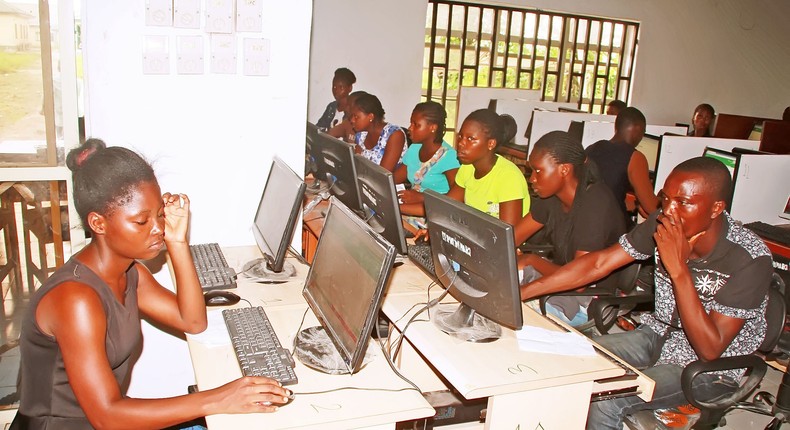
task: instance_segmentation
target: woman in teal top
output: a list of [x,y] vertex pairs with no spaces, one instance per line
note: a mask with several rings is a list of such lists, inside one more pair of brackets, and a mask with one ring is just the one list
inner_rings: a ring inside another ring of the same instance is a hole
[[416,104],[412,113],[409,129],[409,134],[413,142],[409,147],[403,157],[402,164],[395,170],[394,179],[396,183],[400,184],[408,182],[412,188],[398,192],[401,203],[401,212],[405,215],[424,216],[423,196],[422,191],[428,188],[444,195],[450,190],[450,184],[454,183],[456,174],[460,165],[456,151],[450,145],[443,141],[446,125],[446,113],[442,105],[432,101]]
[[503,135],[503,125],[499,116],[493,110],[481,109],[471,113],[464,121],[458,134],[456,147],[461,165],[456,176],[455,183],[448,192],[448,196],[509,223],[514,226],[529,212],[530,200],[526,179],[523,174],[514,163],[496,154],[496,147]]

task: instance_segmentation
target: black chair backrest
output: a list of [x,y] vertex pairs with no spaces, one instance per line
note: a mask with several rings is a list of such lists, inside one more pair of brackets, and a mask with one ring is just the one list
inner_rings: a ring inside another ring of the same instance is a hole
[[634,290],[642,265],[639,261],[635,261],[620,269],[617,275],[618,277],[618,283],[617,287],[622,293],[629,294]]
[[784,283],[781,277],[777,274],[773,272],[773,278],[768,293],[768,301],[766,311],[766,317],[767,325],[765,338],[758,350],[764,353],[771,352],[777,344],[784,328],[785,322],[786,309],[785,300],[782,294],[784,290]]

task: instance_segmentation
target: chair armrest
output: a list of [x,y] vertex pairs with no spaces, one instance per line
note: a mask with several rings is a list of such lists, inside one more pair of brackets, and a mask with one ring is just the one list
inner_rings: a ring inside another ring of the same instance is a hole
[[636,295],[622,296],[606,295],[600,296],[589,303],[588,310],[588,315],[594,322],[597,330],[602,334],[608,334],[609,329],[613,326],[618,316],[618,312],[607,312],[607,308],[615,308],[618,310],[625,306],[635,306],[642,303],[650,303],[654,301],[654,294],[634,294]]
[[[766,373],[767,365],[763,359],[755,355],[740,355],[742,356],[723,357],[710,361],[705,362],[700,360],[695,361],[686,366],[681,375],[681,386],[684,393],[689,402],[700,409],[726,409],[742,399],[756,388]],[[704,402],[695,398],[692,391],[692,382],[699,374],[715,371],[735,369],[745,368],[750,370],[746,379],[740,382],[739,387],[730,395],[714,402]]]

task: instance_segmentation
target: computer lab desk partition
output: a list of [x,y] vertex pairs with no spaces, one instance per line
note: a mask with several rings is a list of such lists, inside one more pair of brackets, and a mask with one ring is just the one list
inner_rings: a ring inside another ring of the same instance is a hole
[[[368,351],[372,359],[355,375],[329,375],[310,369],[297,360],[295,368],[299,383],[286,387],[295,392],[296,399],[273,413],[265,414],[214,415],[205,417],[210,430],[237,429],[343,429],[358,428],[382,430],[395,428],[395,423],[433,416],[435,412],[420,393],[412,389],[392,371],[376,342],[371,340]],[[287,260],[297,267],[297,276],[291,281],[281,284],[258,284],[244,281],[240,276],[235,292],[255,306],[263,306],[283,346],[289,349],[307,311],[303,328],[319,325],[301,295],[308,268],[292,257]],[[188,336],[188,345],[199,390],[214,388],[241,377],[241,371],[230,343],[200,341],[199,337]],[[228,264],[238,270],[247,261],[260,255],[256,247],[223,248]],[[217,312],[227,307],[209,307],[208,312]],[[250,306],[243,300],[232,307]],[[210,321],[218,321],[210,317]]]
[[[491,343],[474,343],[460,341],[444,333],[427,320],[428,314],[424,313],[406,328],[405,335],[411,346],[466,399],[489,398],[484,429],[580,429],[584,427],[592,394],[629,387],[636,387],[640,397],[647,401],[652,398],[654,382],[642,374],[621,363],[613,356],[602,350],[595,356],[582,357],[528,352],[520,350],[514,331],[503,327],[503,337]],[[429,297],[428,290],[431,280],[415,266],[408,262],[394,270],[393,278],[382,306],[383,311],[399,330],[403,330],[408,320],[420,307],[414,304],[424,303],[439,296],[441,288],[433,287]],[[575,331],[561,322],[540,315],[527,305],[523,305],[524,325],[559,331]],[[411,376],[408,362],[401,369],[407,377]],[[634,372],[626,376],[626,367]]]

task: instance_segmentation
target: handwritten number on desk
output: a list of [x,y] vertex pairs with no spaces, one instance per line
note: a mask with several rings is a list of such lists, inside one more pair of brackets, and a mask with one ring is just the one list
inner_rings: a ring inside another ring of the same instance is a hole
[[528,370],[534,373],[534,374],[538,374],[538,372],[532,368],[524,364],[517,364],[516,366],[512,366],[507,369],[509,373],[513,374],[513,375],[521,373]]
[[315,411],[317,413],[321,413],[322,410],[332,411],[336,411],[342,409],[342,405],[338,404],[322,405],[311,404],[311,406]]
[[[535,427],[535,430],[545,430],[541,423],[538,423],[537,427]],[[516,425],[518,426],[514,429],[517,430],[521,430],[521,426],[520,425]]]

